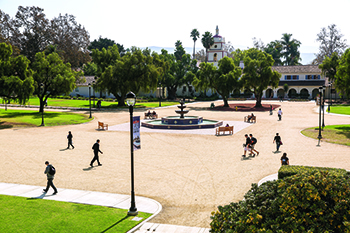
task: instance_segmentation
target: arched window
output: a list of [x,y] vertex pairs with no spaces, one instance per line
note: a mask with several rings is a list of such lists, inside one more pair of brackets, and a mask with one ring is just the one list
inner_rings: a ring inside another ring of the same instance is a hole
[[217,53],[214,53],[214,62],[217,62]]

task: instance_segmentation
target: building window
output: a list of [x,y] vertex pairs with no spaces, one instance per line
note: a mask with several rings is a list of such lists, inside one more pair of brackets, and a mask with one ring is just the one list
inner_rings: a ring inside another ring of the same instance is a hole
[[217,62],[217,53],[215,53],[214,56],[214,62]]
[[77,87],[76,86],[75,92],[79,92],[79,88]]
[[299,75],[285,75],[285,80],[299,80]]
[[186,86],[183,86],[183,88],[182,92],[186,92]]
[[306,79],[310,80],[311,79],[320,79],[320,75],[306,75]]
[[192,86],[189,86],[189,92],[192,92],[193,88]]
[[217,45],[214,45],[214,48],[217,48]]

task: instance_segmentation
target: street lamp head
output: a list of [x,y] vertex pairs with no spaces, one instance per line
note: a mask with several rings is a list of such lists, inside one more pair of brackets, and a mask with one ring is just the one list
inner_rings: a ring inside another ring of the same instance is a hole
[[44,86],[43,82],[42,84],[41,82],[40,87],[43,88]]
[[319,88],[319,92],[322,93],[323,87],[321,85]]
[[126,97],[126,101],[128,106],[134,106],[136,102],[136,95],[132,92],[128,92],[130,93],[127,93]]
[[91,83],[88,83],[89,89],[91,87]]

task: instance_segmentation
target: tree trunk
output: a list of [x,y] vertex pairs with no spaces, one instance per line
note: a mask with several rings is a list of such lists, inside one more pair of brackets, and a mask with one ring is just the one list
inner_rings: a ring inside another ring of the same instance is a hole
[[125,97],[123,96],[115,95],[116,98],[118,103],[118,106],[126,106],[125,101]]
[[208,61],[208,49],[206,47],[206,64]]
[[177,87],[168,87],[168,98],[173,100],[174,99],[176,98],[176,93]]
[[195,59],[195,42],[194,42],[193,55],[193,59]]
[[226,97],[223,97],[224,105],[224,107],[229,107],[228,101]]
[[262,96],[261,95],[255,95],[256,97],[256,103],[255,108],[263,107],[262,106],[261,102]]

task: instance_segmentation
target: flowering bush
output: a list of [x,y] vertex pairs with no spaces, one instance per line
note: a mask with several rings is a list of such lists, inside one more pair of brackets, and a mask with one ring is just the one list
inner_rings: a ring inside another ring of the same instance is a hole
[[350,187],[348,174],[338,174],[325,171],[314,171],[302,172],[296,175],[273,181],[266,182],[259,187],[255,183],[245,196],[245,200],[224,206],[219,206],[217,211],[212,213],[211,232],[270,232],[270,233],[283,232],[350,232],[349,222],[350,218]]

